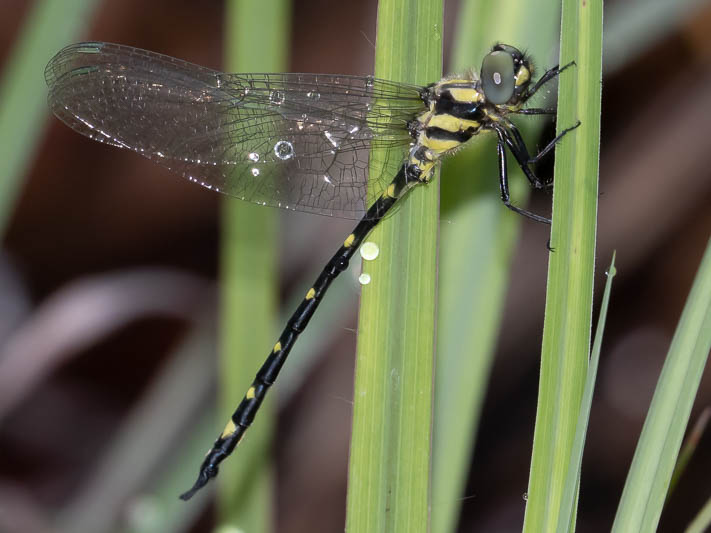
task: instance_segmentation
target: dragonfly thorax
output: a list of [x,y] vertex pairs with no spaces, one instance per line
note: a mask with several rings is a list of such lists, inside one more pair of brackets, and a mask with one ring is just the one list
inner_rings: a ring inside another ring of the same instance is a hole
[[418,181],[425,182],[430,181],[435,166],[442,157],[454,151],[478,133],[490,115],[485,111],[486,99],[481,89],[479,80],[473,77],[469,79],[445,79],[429,87],[425,100],[427,109],[418,115],[410,129],[415,142],[409,153],[407,164],[409,175],[416,177]]
[[481,78],[473,72],[467,77],[446,78],[427,87],[421,94],[427,108],[411,124],[409,130],[416,142],[411,149],[406,164],[408,175],[416,177],[419,182],[427,182],[431,179],[435,166],[442,157],[455,151],[483,129],[496,130],[501,123],[509,124],[506,115],[519,110],[526,98],[532,75],[532,67],[528,58],[516,48],[498,43],[482,61]]

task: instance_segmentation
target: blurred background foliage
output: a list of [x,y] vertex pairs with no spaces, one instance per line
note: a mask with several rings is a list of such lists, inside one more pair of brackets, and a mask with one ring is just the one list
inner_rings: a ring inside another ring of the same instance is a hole
[[[132,44],[215,68],[223,66],[223,2],[108,0],[80,2],[4,0],[0,37],[0,222],[3,232],[0,264],[0,530],[24,532],[209,531],[215,521],[209,494],[194,505],[178,504],[177,493],[189,485],[200,457],[222,422],[214,419],[216,287],[219,237],[219,198],[136,156],[90,142],[48,117],[42,71],[52,54],[69,41],[94,39]],[[597,286],[615,248],[618,269],[584,459],[577,532],[595,532],[609,529],[661,365],[711,229],[711,171],[707,159],[711,126],[711,1],[606,2]],[[344,521],[358,286],[354,274],[338,282],[292,357],[278,391],[279,417],[272,452],[276,463],[275,530],[286,532],[341,530]],[[458,531],[518,531],[522,522],[535,411],[546,261],[546,228],[523,221],[515,251],[494,362],[461,503]],[[290,71],[372,74],[376,2],[297,1],[291,7]],[[278,263],[280,308],[285,314],[352,227],[352,222],[279,212],[282,222]],[[681,531],[709,497],[710,435],[706,433],[669,500],[659,530]],[[452,64],[453,29],[464,2],[446,3],[444,31],[446,73]],[[711,402],[709,372],[702,382],[692,420]],[[551,197],[540,193],[531,199],[533,211],[547,212]],[[553,48],[537,62],[543,70],[556,55]],[[443,203],[447,206],[448,175],[442,172]],[[531,29],[558,25],[530,19]],[[442,226],[455,223],[444,208]],[[543,166],[540,175],[550,176],[553,165]]]

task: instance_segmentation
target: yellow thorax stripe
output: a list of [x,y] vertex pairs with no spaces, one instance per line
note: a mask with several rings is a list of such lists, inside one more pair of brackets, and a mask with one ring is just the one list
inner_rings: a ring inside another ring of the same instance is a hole
[[458,102],[469,103],[474,103],[480,101],[481,97],[480,92],[473,88],[452,88],[448,89],[453,99]]
[[443,114],[437,114],[432,116],[427,124],[427,127],[436,127],[451,132],[465,131],[470,128],[476,129],[480,126],[479,122],[471,120],[462,119],[449,114],[441,113]]

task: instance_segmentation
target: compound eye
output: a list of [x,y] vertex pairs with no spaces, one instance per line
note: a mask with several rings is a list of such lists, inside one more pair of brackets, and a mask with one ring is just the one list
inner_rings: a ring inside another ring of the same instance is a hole
[[482,87],[487,100],[494,104],[503,104],[507,102],[512,98],[515,87],[514,62],[512,57],[509,53],[502,51],[495,51],[486,55],[483,61],[481,74],[482,80]]

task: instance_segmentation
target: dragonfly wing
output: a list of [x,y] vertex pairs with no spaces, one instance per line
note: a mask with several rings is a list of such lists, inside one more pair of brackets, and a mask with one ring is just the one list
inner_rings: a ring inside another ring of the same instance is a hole
[[226,74],[152,52],[106,43],[81,43],[64,48],[50,61],[45,72],[51,110],[71,128],[97,141],[132,150],[204,186],[254,203],[356,219],[389,184],[393,165],[401,162],[402,149],[394,154],[380,149],[406,146],[412,140],[407,133],[407,123],[424,107],[417,87],[365,77],[306,74]]

